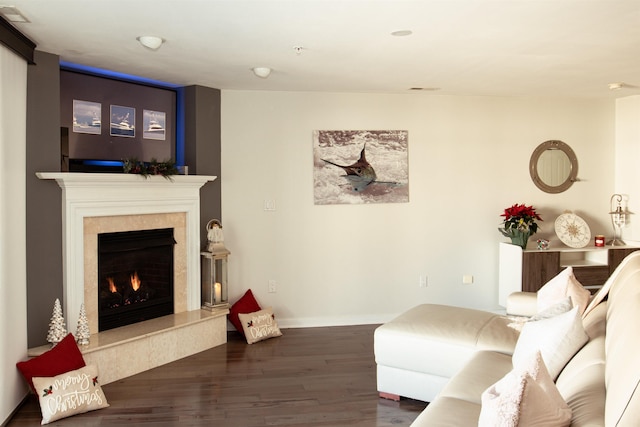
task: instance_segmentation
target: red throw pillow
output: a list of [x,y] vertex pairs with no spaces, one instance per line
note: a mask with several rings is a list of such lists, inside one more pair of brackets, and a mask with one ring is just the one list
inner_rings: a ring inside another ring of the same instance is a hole
[[36,393],[32,379],[34,377],[54,377],[61,374],[81,368],[85,366],[85,362],[73,335],[70,333],[55,346],[41,355],[26,361],[18,362],[16,366],[31,388],[34,393]]
[[243,314],[252,313],[261,310],[261,308],[255,299],[250,288],[245,293],[238,301],[231,306],[229,316],[229,320],[233,325],[239,333],[241,333],[244,337],[244,330],[238,316],[239,314]]

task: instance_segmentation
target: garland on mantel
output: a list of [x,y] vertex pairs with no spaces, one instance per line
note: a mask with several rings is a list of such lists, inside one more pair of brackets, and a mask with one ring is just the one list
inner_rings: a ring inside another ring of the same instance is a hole
[[146,178],[151,175],[161,175],[170,180],[171,176],[177,174],[178,170],[175,165],[175,161],[171,160],[160,162],[153,158],[150,162],[144,162],[140,161],[135,158],[128,159],[123,159],[123,169],[125,173],[134,174],[140,174]]

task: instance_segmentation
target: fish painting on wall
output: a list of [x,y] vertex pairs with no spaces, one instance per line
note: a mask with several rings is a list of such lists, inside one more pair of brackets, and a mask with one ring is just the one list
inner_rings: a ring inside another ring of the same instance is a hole
[[404,203],[409,201],[408,182],[408,131],[404,130],[317,130],[313,132],[314,174],[314,203],[318,205],[331,204],[393,203]]

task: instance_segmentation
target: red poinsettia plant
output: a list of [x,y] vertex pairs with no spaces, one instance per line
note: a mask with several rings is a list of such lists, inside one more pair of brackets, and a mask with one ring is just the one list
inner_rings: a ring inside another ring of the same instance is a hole
[[506,237],[512,237],[517,234],[527,234],[531,235],[537,232],[538,228],[538,224],[535,222],[536,220],[543,221],[532,206],[527,206],[523,204],[514,204],[513,206],[506,208],[500,216],[504,217],[503,226],[504,227],[498,230]]

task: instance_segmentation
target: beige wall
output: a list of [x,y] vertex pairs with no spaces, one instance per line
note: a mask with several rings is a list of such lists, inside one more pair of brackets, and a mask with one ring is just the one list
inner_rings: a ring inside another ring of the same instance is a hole
[[629,218],[629,223],[622,233],[626,243],[633,241],[640,243],[640,137],[640,96],[630,96],[616,100],[616,155],[615,192],[619,193],[628,199],[628,208],[633,214]]
[[27,348],[26,290],[25,193],[25,172],[26,156],[25,152],[27,63],[0,43],[0,135],[0,385],[0,425],[4,422],[26,394],[26,387],[15,366],[16,362],[26,358]]
[[[383,322],[415,304],[427,302],[491,309],[497,309],[497,243],[504,240],[497,230],[503,208],[515,203],[533,204],[543,216],[542,230],[536,237],[555,238],[553,220],[567,208],[584,217],[594,233],[609,234],[609,198],[614,188],[615,101],[438,96],[421,94],[406,95],[222,91],[222,203],[226,242],[232,253],[230,259],[230,298],[234,300],[251,287],[262,306],[273,306],[283,326],[305,326]],[[402,204],[345,205],[321,206],[313,205],[312,158],[312,131],[318,129],[404,129],[409,131],[410,202]],[[529,156],[538,144],[549,139],[561,139],[570,145],[579,157],[579,182],[563,194],[546,194],[534,187],[528,172]],[[263,199],[275,199],[277,210],[271,213],[263,210]],[[267,293],[269,279],[278,280],[278,293]],[[418,288],[419,275],[428,275],[428,288]],[[474,275],[473,285],[462,285],[462,275]]]

